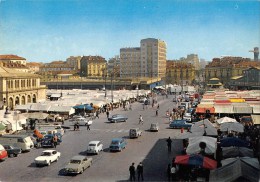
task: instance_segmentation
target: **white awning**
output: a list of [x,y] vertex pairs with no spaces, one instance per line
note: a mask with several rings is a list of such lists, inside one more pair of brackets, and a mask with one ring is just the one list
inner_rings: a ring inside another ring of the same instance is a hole
[[252,107],[234,106],[233,111],[235,112],[233,113],[244,114],[249,114],[253,113],[253,108]]

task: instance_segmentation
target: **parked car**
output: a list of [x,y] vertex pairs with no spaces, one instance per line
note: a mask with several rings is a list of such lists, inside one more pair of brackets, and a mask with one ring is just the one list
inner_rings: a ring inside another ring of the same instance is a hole
[[129,130],[129,137],[132,138],[137,138],[142,135],[142,130],[138,128],[133,128]]
[[[44,147],[54,147],[53,140],[54,135],[52,134],[48,134],[46,135],[45,135],[41,142],[41,146]],[[57,135],[58,139],[57,142],[58,146],[62,141],[62,135],[59,133],[54,134]]]
[[35,158],[35,162],[36,166],[44,165],[48,165],[49,166],[52,162],[57,161],[58,161],[61,155],[61,153],[55,150],[46,150],[42,152],[41,156],[37,156],[39,157]]
[[86,125],[84,126],[90,125],[94,122],[93,121],[86,118],[78,118],[74,120],[73,123],[74,124],[78,123],[80,125]]
[[157,123],[151,123],[150,130],[150,131],[154,131],[158,132],[159,130],[159,124]]
[[121,122],[119,121],[124,122],[126,122],[128,118],[129,117],[119,114],[114,114],[116,115],[112,115],[112,116],[108,118],[108,121],[116,123],[117,122]]
[[113,138],[109,147],[110,151],[122,151],[122,149],[125,149],[127,144],[126,140],[123,138]]
[[4,147],[0,144],[0,161],[4,161],[7,157],[8,159],[8,154]]
[[8,153],[8,157],[16,157],[20,154],[21,154],[22,151],[21,148],[15,147],[11,145],[3,145],[3,146],[7,152]]
[[103,144],[99,141],[90,141],[88,146],[87,149],[87,153],[92,153],[90,154],[94,153],[92,154],[97,154],[101,151],[103,151]]
[[170,129],[171,128],[186,128],[186,129],[191,127],[193,125],[191,124],[186,122],[186,120],[175,120],[173,121],[169,124]]
[[186,112],[183,117],[183,119],[189,122],[191,122],[191,117],[192,119],[191,113]]
[[85,170],[86,169],[92,165],[92,163],[93,159],[91,158],[85,157],[87,156],[83,156],[77,155],[79,156],[74,156],[67,165],[66,165],[64,169],[67,175],[68,174],[80,174],[78,173],[82,174]]

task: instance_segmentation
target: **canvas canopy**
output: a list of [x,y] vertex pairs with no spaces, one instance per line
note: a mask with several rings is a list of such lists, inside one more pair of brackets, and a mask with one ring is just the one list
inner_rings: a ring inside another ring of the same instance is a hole
[[253,122],[256,126],[256,124],[260,125],[260,115],[251,115]]
[[227,104],[216,104],[214,105],[215,113],[233,113],[233,106],[230,104],[231,105]]
[[223,131],[233,131],[240,132],[244,132],[244,127],[241,123],[235,122],[224,122],[226,123],[222,123],[220,126],[220,130]]
[[224,117],[217,119],[217,123],[220,124],[230,122],[237,122],[236,119],[228,117]]
[[222,147],[222,155],[224,159],[228,158],[237,157],[254,157],[253,150],[246,147]]
[[221,161],[222,165],[220,168],[210,171],[210,181],[215,181],[228,182],[237,180],[240,176],[246,179],[246,181],[257,182],[259,181],[259,163],[257,159],[255,158],[243,157],[241,158],[229,158]]
[[202,136],[197,136],[199,137],[195,137],[189,138],[189,144],[186,150],[187,154],[195,154],[200,152],[200,146],[199,146],[201,142],[207,143],[206,144],[205,152],[208,154],[214,154],[216,152],[217,142],[216,144],[217,140],[217,139],[212,137]]
[[200,121],[195,123],[191,128],[190,130],[192,133],[195,132],[199,132],[204,134],[205,131],[206,133],[206,135],[209,136],[217,136],[217,130],[211,122],[207,119]]

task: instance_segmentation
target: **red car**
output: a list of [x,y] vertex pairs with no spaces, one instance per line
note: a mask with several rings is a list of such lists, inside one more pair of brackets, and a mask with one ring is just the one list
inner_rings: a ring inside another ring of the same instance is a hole
[[3,161],[8,157],[7,151],[6,151],[4,147],[0,144],[0,160]]

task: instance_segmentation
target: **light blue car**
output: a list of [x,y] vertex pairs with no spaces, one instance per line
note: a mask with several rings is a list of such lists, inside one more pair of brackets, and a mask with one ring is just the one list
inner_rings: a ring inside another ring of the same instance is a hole
[[122,149],[125,149],[127,144],[126,140],[123,138],[113,138],[109,147],[110,151],[122,151]]

